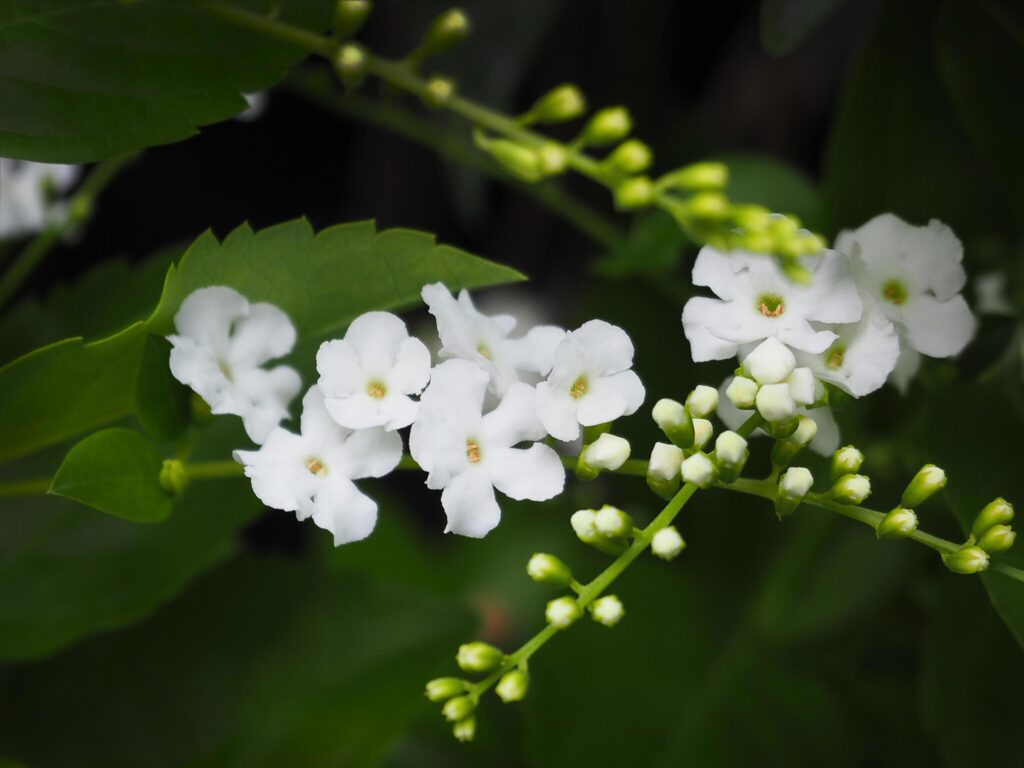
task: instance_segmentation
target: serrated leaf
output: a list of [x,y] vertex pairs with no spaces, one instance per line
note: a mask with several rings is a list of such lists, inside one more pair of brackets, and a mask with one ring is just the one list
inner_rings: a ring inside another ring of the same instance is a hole
[[163,338],[148,335],[143,347],[135,381],[134,403],[137,418],[146,432],[158,440],[169,441],[179,436],[188,425],[189,415],[189,390],[175,379],[171,373],[169,364],[170,344]]
[[[307,55],[306,51],[225,22],[196,4],[174,0],[141,0],[129,3],[118,0],[21,0],[0,5],[0,114],[0,156],[50,162],[90,162],[140,148],[179,141],[193,135],[199,126],[231,118],[247,106],[241,94],[265,90],[283,77],[289,68]],[[275,3],[282,18],[317,29],[326,26],[334,3],[326,0]],[[266,10],[266,3],[250,2],[247,7],[260,14]]]
[[134,522],[159,522],[170,514],[173,504],[171,496],[161,488],[159,480],[163,459],[156,446],[138,432],[121,428],[114,428],[98,432],[77,443],[68,453],[53,479],[49,493],[77,501],[100,511]]

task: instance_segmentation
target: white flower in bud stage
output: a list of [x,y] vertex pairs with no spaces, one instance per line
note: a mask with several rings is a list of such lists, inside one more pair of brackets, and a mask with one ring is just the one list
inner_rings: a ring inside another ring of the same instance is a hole
[[615,626],[624,616],[624,607],[620,599],[614,595],[609,595],[598,598],[590,607],[591,613],[594,620],[607,627]]
[[811,282],[805,286],[789,280],[774,257],[741,253],[726,254],[705,246],[698,256],[692,274],[693,284],[709,287],[719,298],[694,297],[687,302],[682,315],[684,331],[691,345],[692,358],[697,362],[726,359],[737,354],[741,345],[755,343],[773,336],[794,349],[815,353],[824,352],[836,337],[835,333],[811,324],[855,322],[861,317],[862,306],[845,257],[833,250],[805,258],[804,263],[811,271]]
[[682,480],[687,483],[692,483],[702,488],[706,488],[715,479],[716,468],[709,457],[702,453],[695,453],[684,460],[681,466]]
[[555,350],[566,336],[566,330],[552,326],[535,326],[523,338],[509,338],[516,325],[516,319],[509,315],[486,316],[476,309],[468,292],[463,289],[456,300],[442,283],[434,283],[422,287],[422,296],[430,312],[436,318],[438,333],[442,345],[439,353],[441,357],[463,359],[476,365],[489,375],[491,391],[500,396],[511,384],[519,381],[521,372],[546,376],[551,369]]
[[593,443],[585,447],[582,459],[585,464],[596,469],[614,471],[620,468],[630,456],[630,444],[626,439],[609,433],[604,433]]
[[813,475],[807,468],[801,467],[790,467],[781,477],[779,483],[779,491],[788,498],[795,499],[802,499],[810,490],[813,484]]
[[672,444],[658,442],[653,446],[648,468],[648,472],[660,480],[671,481],[679,476],[684,455],[682,449]]
[[536,386],[538,415],[549,435],[563,441],[575,440],[580,434],[580,425],[587,426],[602,424],[635,412],[644,400],[645,390],[637,374],[631,370],[634,350],[628,335],[622,329],[601,320],[592,320],[570,333],[557,347],[550,377]]
[[920,363],[920,354],[935,357],[951,357],[961,352],[974,334],[977,323],[961,293],[967,276],[962,265],[963,247],[949,227],[934,219],[925,226],[913,226],[892,214],[881,214],[855,230],[841,232],[836,240],[836,248],[851,258],[856,279],[865,292],[873,298],[880,311],[893,322],[900,336],[902,353],[891,378],[898,388],[905,390]]
[[318,384],[325,397],[325,404],[330,415],[341,425],[355,430],[378,426],[393,430],[408,426],[415,420],[418,404],[408,396],[419,394],[429,381],[431,363],[429,351],[420,340],[409,336],[404,322],[395,315],[385,312],[368,312],[356,318],[349,327],[344,339],[325,342],[317,351],[316,364],[320,377]]
[[464,360],[449,360],[433,369],[430,384],[421,397],[419,414],[410,434],[410,453],[427,473],[427,487],[444,490],[441,498],[448,522],[446,531],[477,538],[483,537],[499,523],[501,513],[494,494],[495,488],[513,499],[543,501],[558,495],[563,490],[565,474],[561,460],[552,448],[536,443],[527,448],[516,448],[519,443],[541,440],[546,434],[536,415],[535,390],[528,385],[518,382],[509,386],[498,406],[484,415],[484,401],[489,379],[483,370]]
[[705,385],[698,385],[688,396],[686,402],[686,408],[689,414],[694,417],[702,418],[714,412],[717,406],[718,396],[717,390],[713,387]]
[[794,353],[784,344],[776,338],[772,337],[759,343],[747,354],[742,358],[742,368],[751,378],[761,385],[777,384],[785,381],[796,368],[796,359]]
[[207,402],[213,414],[233,414],[241,417],[248,436],[258,444],[288,415],[288,406],[301,389],[301,381],[297,372],[288,365],[265,369],[264,364],[290,353],[296,341],[296,331],[287,315],[275,305],[267,303],[251,303],[235,290],[221,285],[194,290],[182,303],[174,319],[176,334],[167,337],[171,344],[170,369],[176,379],[191,388]]
[[693,447],[699,450],[703,448],[710,440],[714,434],[714,429],[712,423],[706,419],[699,418],[693,419],[694,437]]
[[756,401],[756,396],[759,386],[755,380],[742,376],[735,376],[724,390],[724,395],[735,408],[747,410],[754,408]]
[[658,531],[654,536],[651,543],[651,547],[653,554],[662,559],[667,560],[673,560],[684,549],[685,543],[678,531],[674,526],[669,526]]
[[254,493],[266,506],[295,513],[299,520],[312,519],[316,525],[333,533],[336,545],[365,539],[372,531],[377,519],[377,504],[358,489],[353,480],[386,475],[396,467],[402,455],[402,442],[398,434],[378,428],[353,431],[337,425],[327,412],[319,389],[315,385],[304,395],[300,435],[279,427],[271,431],[261,448],[255,451],[236,450],[233,457],[244,466],[245,475],[251,480]]
[[79,166],[33,162],[0,158],[0,239],[25,235],[39,231],[65,214],[66,205],[57,196],[66,193],[75,182],[79,174]]

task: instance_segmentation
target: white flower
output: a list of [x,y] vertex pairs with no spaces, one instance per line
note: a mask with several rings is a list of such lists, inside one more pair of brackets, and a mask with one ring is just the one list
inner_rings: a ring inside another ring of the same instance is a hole
[[631,369],[634,351],[632,343],[623,329],[600,320],[592,320],[570,333],[557,347],[550,376],[537,386],[537,400],[538,416],[549,434],[560,440],[567,441],[576,439],[580,433],[580,425],[587,426],[602,424],[635,412],[644,400],[645,390],[638,376]]
[[1007,276],[1005,272],[999,271],[989,271],[975,275],[974,279],[975,301],[979,313],[998,316],[1013,316],[1017,313],[1007,297]]
[[594,620],[603,625],[609,627],[615,626],[621,620],[624,615],[624,607],[620,599],[614,595],[609,595],[598,598],[590,607],[591,613]]
[[623,538],[629,536],[633,530],[633,520],[628,514],[614,506],[606,504],[595,514],[595,525],[598,532],[607,538]]
[[562,629],[566,628],[579,619],[582,615],[582,611],[576,599],[564,595],[549,602],[546,607],[545,614],[547,621],[558,629]]
[[352,480],[386,475],[398,465],[402,452],[401,440],[397,433],[377,428],[353,431],[337,425],[326,411],[320,391],[315,385],[304,395],[300,435],[279,427],[273,429],[260,449],[253,451],[234,451],[235,460],[245,465],[245,475],[251,479],[254,493],[266,506],[295,513],[299,520],[312,519],[316,525],[333,533],[335,545],[361,540],[372,532],[377,518],[377,504],[361,492]]
[[658,531],[654,536],[651,543],[652,553],[658,557],[665,560],[673,560],[684,549],[685,543],[675,527],[669,526]]
[[368,312],[356,318],[349,327],[343,340],[332,340],[321,345],[315,359],[320,378],[318,384],[325,397],[326,409],[338,424],[353,429],[381,426],[389,431],[410,425],[415,419],[418,405],[408,396],[419,394],[429,381],[431,363],[429,351],[421,341],[409,336],[404,322],[395,315],[385,312]]
[[743,370],[760,385],[777,384],[786,380],[794,370],[796,366],[796,359],[792,351],[776,338],[770,337],[760,343],[748,354],[743,358],[742,365]]
[[717,390],[713,387],[705,385],[698,385],[688,396],[686,402],[686,408],[690,415],[694,417],[702,418],[715,411],[717,406],[718,394]]
[[440,357],[463,359],[475,364],[489,375],[491,391],[500,396],[513,383],[520,381],[520,373],[533,373],[545,377],[551,369],[555,350],[567,334],[563,329],[552,326],[536,326],[521,338],[508,338],[516,325],[516,319],[508,315],[486,316],[476,309],[467,291],[461,291],[457,301],[440,282],[423,286],[421,294],[431,314],[435,317],[441,344]]
[[483,370],[464,360],[449,360],[433,369],[430,384],[421,397],[419,415],[410,433],[410,453],[427,473],[427,487],[443,490],[442,502],[448,521],[446,531],[477,538],[484,536],[499,523],[500,511],[493,492],[495,488],[513,499],[543,501],[558,495],[564,487],[564,468],[557,454],[550,447],[537,443],[527,448],[515,448],[519,443],[543,439],[546,431],[536,418],[535,390],[522,382],[510,385],[498,406],[486,414],[482,413],[489,378]]
[[789,385],[785,383],[762,386],[759,390],[756,399],[757,412],[766,420],[770,422],[784,421],[793,417],[796,413],[796,405],[790,391]]
[[679,476],[684,455],[682,449],[674,445],[658,442],[653,446],[647,472],[660,480],[671,481]]
[[66,205],[57,200],[57,196],[67,192],[77,179],[80,166],[31,162],[0,158],[0,239],[25,235],[39,231],[65,214]]
[[927,226],[914,227],[892,214],[881,214],[854,231],[844,231],[837,237],[836,248],[850,256],[858,283],[875,301],[880,309],[896,326],[908,359],[899,362],[893,381],[905,385],[920,363],[918,353],[933,357],[949,357],[959,353],[975,333],[976,321],[960,292],[967,280],[962,263],[963,246],[949,227],[934,219]]
[[170,354],[170,369],[176,379],[190,387],[206,401],[214,414],[232,414],[241,416],[248,436],[256,443],[262,443],[271,430],[288,416],[288,405],[301,389],[300,377],[293,368],[281,365],[268,370],[262,367],[271,360],[284,356],[292,350],[296,340],[296,330],[286,314],[271,303],[251,303],[235,290],[221,285],[194,290],[182,303],[174,319],[177,334],[168,337],[173,347]]
[[683,404],[677,401],[666,398],[661,398],[655,405],[652,410],[652,417],[659,428],[666,432],[673,430],[687,423],[688,419],[686,410]]
[[706,488],[714,480],[716,468],[708,456],[702,453],[695,453],[684,460],[681,466],[681,473],[683,481],[687,483],[692,483],[702,488]]
[[862,307],[844,255],[828,250],[804,260],[811,272],[811,282],[804,286],[788,279],[775,259],[768,256],[739,253],[724,254],[705,246],[698,255],[692,277],[694,285],[708,286],[719,298],[692,297],[684,307],[682,320],[694,361],[726,359],[737,354],[740,346],[775,336],[789,347],[809,352],[823,352],[836,337],[831,331],[814,327],[812,323],[854,322],[860,318]]
[[858,504],[862,503],[871,493],[871,485],[870,480],[867,476],[859,474],[848,474],[838,479],[833,486],[832,493],[837,500],[847,503]]
[[620,468],[630,456],[630,444],[626,439],[609,433],[604,433],[593,443],[584,448],[583,462],[587,465],[596,469],[614,471]]
[[715,453],[718,460],[729,465],[738,465],[745,462],[749,454],[747,441],[740,435],[732,431],[725,431],[718,436],[715,446]]

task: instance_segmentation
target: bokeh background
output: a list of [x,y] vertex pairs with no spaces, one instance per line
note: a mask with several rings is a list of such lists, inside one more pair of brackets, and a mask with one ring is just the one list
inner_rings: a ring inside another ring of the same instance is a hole
[[[952,575],[932,553],[911,543],[878,543],[869,529],[809,508],[779,524],[768,505],[719,491],[699,494],[678,521],[689,548],[671,565],[644,557],[614,585],[628,616],[611,631],[587,621],[556,639],[531,661],[532,687],[525,703],[482,705],[475,744],[457,744],[421,687],[428,678],[452,673],[458,643],[481,638],[512,650],[541,626],[548,590],[528,580],[524,565],[533,551],[554,551],[587,579],[607,561],[573,539],[567,517],[578,508],[613,502],[646,521],[660,506],[638,480],[600,479],[543,505],[503,502],[504,522],[483,542],[444,537],[440,499],[411,474],[365,483],[382,504],[378,529],[369,540],[334,551],[325,532],[259,505],[241,481],[214,482],[191,490],[183,510],[162,526],[137,526],[55,499],[6,500],[0,510],[0,636],[24,640],[25,660],[0,666],[0,755],[34,766],[671,766],[1019,765],[1024,727],[1024,593],[987,576],[1000,615],[979,579]],[[575,81],[594,106],[626,104],[660,171],[712,156],[731,162],[733,197],[792,212],[828,236],[890,210],[917,224],[940,217],[963,238],[969,273],[1005,272],[1012,306],[1022,310],[1020,229],[1024,219],[1022,16],[1018,5],[1003,0],[775,0],[710,3],[485,1],[463,3],[475,27],[471,40],[427,66],[455,77],[465,95],[514,113],[556,84]],[[467,125],[373,86],[346,99],[324,67],[308,63],[269,93],[262,114],[206,128],[189,141],[149,150],[111,184],[89,226],[55,254],[0,323],[0,358],[70,335],[100,336],[143,314],[157,298],[165,265],[207,227],[222,236],[245,220],[258,228],[305,215],[317,228],[359,219],[435,232],[439,240],[522,269],[529,285],[480,293],[481,305],[570,326],[595,316],[620,324],[631,334],[650,401],[724,378],[729,364],[693,366],[679,321],[695,250],[661,214],[616,215],[604,190],[576,178],[533,189],[510,180],[471,148]],[[952,487],[921,511],[922,527],[953,538],[986,500],[1023,490],[1021,339],[1016,315],[983,316],[979,336],[959,360],[928,363],[906,397],[889,388],[838,413],[845,440],[865,450],[879,509],[895,503],[904,481],[926,460],[947,468]],[[374,50],[398,56],[412,48],[441,2],[380,2],[360,38]],[[643,410],[617,427],[642,453],[658,436]],[[225,450],[240,440],[235,425],[217,423]],[[39,468],[60,460],[58,451],[30,460]],[[428,316],[411,312],[410,323],[428,332]]]

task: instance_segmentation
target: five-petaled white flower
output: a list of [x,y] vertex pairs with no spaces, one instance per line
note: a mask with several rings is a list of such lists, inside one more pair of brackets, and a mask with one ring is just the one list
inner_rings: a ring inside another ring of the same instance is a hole
[[440,357],[459,358],[473,363],[489,374],[491,391],[500,396],[513,383],[520,381],[520,373],[533,373],[544,377],[550,371],[556,346],[565,338],[566,332],[554,326],[536,326],[520,338],[509,338],[516,325],[516,319],[509,315],[486,316],[476,309],[468,292],[463,289],[456,300],[442,283],[433,283],[422,287],[422,298],[435,318],[441,343]]
[[569,442],[580,435],[580,425],[587,426],[602,424],[635,412],[645,399],[645,389],[636,373],[631,370],[634,352],[630,337],[620,328],[600,320],[591,320],[569,334],[556,348],[552,370],[547,380],[537,385],[537,413],[547,433],[560,440]]
[[177,334],[168,337],[173,347],[170,354],[170,369],[175,378],[190,387],[206,401],[214,414],[233,414],[241,416],[248,436],[256,443],[262,443],[271,430],[288,416],[288,406],[301,389],[300,377],[293,368],[281,365],[268,370],[263,365],[290,352],[296,342],[296,330],[286,314],[273,304],[265,303],[250,304],[246,298],[233,289],[221,285],[194,290],[182,303],[174,319]]
[[559,456],[548,446],[536,443],[527,448],[516,448],[518,444],[542,439],[546,432],[536,417],[535,390],[525,383],[512,383],[496,408],[483,414],[488,376],[483,370],[464,360],[449,360],[432,369],[430,384],[422,395],[419,415],[410,433],[410,453],[427,473],[427,487],[443,490],[441,501],[447,517],[446,531],[477,538],[483,537],[499,523],[501,513],[495,497],[495,488],[513,499],[543,501],[558,495],[564,487],[565,473]]
[[420,394],[429,381],[431,363],[429,351],[420,340],[409,336],[404,322],[393,314],[379,311],[365,313],[352,322],[343,340],[332,340],[321,344],[316,357],[316,364],[320,377],[318,384],[324,395],[327,410],[339,425],[353,429],[381,426],[391,431],[412,424],[416,417],[417,403],[408,396]]
[[51,164],[0,158],[0,238],[15,237],[41,230],[55,219],[64,215],[65,205],[56,197],[68,191],[78,177],[79,167],[74,165]]
[[700,252],[693,268],[693,284],[708,287],[720,298],[693,297],[685,305],[682,318],[685,335],[690,342],[692,356],[695,362],[726,359],[737,354],[739,347],[773,336],[794,349],[812,353],[824,352],[836,338],[836,334],[811,323],[850,323],[861,319],[862,306],[845,257],[831,250],[805,258],[803,264],[811,270],[811,282],[806,285],[795,283],[786,276],[776,259],[770,256],[741,253],[726,254],[706,246]]
[[295,513],[299,520],[312,519],[316,525],[333,533],[335,545],[361,540],[372,532],[377,519],[377,504],[358,489],[353,480],[386,475],[397,466],[402,454],[402,443],[398,433],[376,428],[353,431],[337,425],[326,411],[321,392],[315,385],[304,395],[300,435],[279,427],[273,428],[262,447],[255,451],[234,451],[235,460],[244,465],[246,476],[251,479],[254,493],[266,506]]
[[852,258],[854,273],[860,285],[876,302],[882,313],[892,321],[900,335],[902,352],[892,379],[899,389],[905,389],[920,364],[920,356],[949,357],[959,353],[974,335],[976,321],[960,292],[966,282],[966,274],[962,265],[963,247],[949,227],[934,219],[925,226],[913,226],[892,214],[881,214],[855,230],[840,232],[835,247]]

